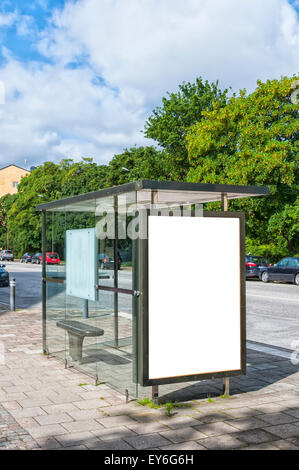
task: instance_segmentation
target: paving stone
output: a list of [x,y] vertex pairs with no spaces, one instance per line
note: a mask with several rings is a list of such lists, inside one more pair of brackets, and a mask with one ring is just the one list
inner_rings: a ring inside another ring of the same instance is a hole
[[25,399],[17,400],[19,404],[20,404],[22,408],[33,408],[40,407],[46,405],[50,405],[53,403],[47,398],[40,398],[30,399],[29,398]]
[[214,436],[231,433],[235,433],[237,429],[229,424],[222,422],[213,422],[215,423],[211,423],[195,426],[196,431],[197,430],[206,436]]
[[75,446],[83,444],[88,440],[92,440],[94,439],[94,435],[90,432],[85,431],[85,432],[68,433],[61,435],[55,435],[54,437],[63,447]]
[[227,415],[233,418],[248,418],[252,416],[256,416],[263,413],[260,412],[260,411],[247,407],[241,408],[231,409],[227,409],[225,412]]
[[243,431],[260,428],[264,428],[265,426],[265,422],[258,418],[263,415],[259,415],[259,417],[252,417],[230,420],[229,420],[225,422],[233,427]]
[[63,412],[69,413],[73,411],[80,411],[79,408],[72,403],[62,403],[60,404],[55,404],[43,406],[40,408],[43,410],[48,414],[55,414]]
[[115,416],[113,417],[108,417],[102,418],[97,420],[100,424],[106,428],[118,427],[122,425],[130,426],[132,425],[136,425],[136,421],[127,416]]
[[121,439],[114,439],[116,440],[102,441],[97,440],[91,441],[86,441],[86,446],[91,450],[133,450],[133,447],[123,440]]
[[298,450],[298,446],[297,446],[291,442],[290,442],[286,440],[281,439],[272,443],[277,447],[282,450]]
[[278,424],[282,424],[295,423],[296,421],[299,423],[298,419],[292,416],[282,413],[270,413],[272,414],[268,414],[260,415],[260,419],[266,422],[267,423],[274,425]]
[[248,445],[240,450],[251,450],[255,451],[260,450],[280,450],[275,444],[275,442],[267,442],[269,443],[264,443]]
[[277,436],[282,438],[293,437],[299,436],[299,426],[297,426],[293,424],[283,424],[279,425],[271,426],[267,427],[267,431]]
[[124,439],[129,445],[138,450],[148,449],[148,448],[165,446],[170,444],[170,442],[166,439],[158,434],[150,434],[148,435],[132,437],[128,437],[124,438]]
[[185,427],[181,429],[160,432],[160,435],[164,437],[170,441],[175,444],[181,443],[187,441],[195,441],[207,437],[202,433],[198,431],[193,427]]
[[199,420],[185,416],[183,417],[174,417],[170,416],[172,417],[167,417],[160,419],[160,422],[172,429],[177,429],[182,427],[186,427],[195,426],[199,424]]
[[84,420],[68,422],[63,423],[64,428],[69,432],[72,433],[84,431],[90,431],[98,429],[103,429],[103,427],[100,423],[95,420],[89,419],[91,420]]
[[40,416],[36,416],[35,418],[37,422],[41,425],[59,424],[73,421],[73,420],[68,414],[64,413],[47,415]]
[[244,444],[236,438],[230,435],[221,435],[223,436],[212,437],[200,440],[198,443],[203,446],[210,450],[224,450],[237,449],[245,445]]
[[36,441],[40,448],[47,450],[58,449],[62,447],[60,443],[55,439],[51,437],[47,438],[47,437],[45,438],[37,438]]
[[110,415],[108,416],[113,416],[128,415],[135,412],[139,412],[141,409],[142,408],[138,407],[134,404],[135,405],[127,404],[122,404],[118,405],[109,407],[110,408],[104,411]]
[[161,450],[166,450],[164,451],[170,450],[168,451],[175,450],[194,450],[196,451],[207,450],[205,447],[194,441],[187,441],[189,442],[184,442],[177,444],[172,444],[165,446],[160,447]]
[[84,450],[88,450],[88,448],[86,446],[82,445],[76,445],[74,446],[62,447],[58,449],[55,450],[66,451],[75,451]]
[[206,423],[221,422],[226,421],[230,416],[226,413],[217,412],[208,413],[204,412],[199,412],[197,417],[196,415],[196,419],[200,421],[200,423]]
[[73,420],[78,421],[92,419],[99,419],[103,418],[103,413],[97,409],[93,409],[81,410],[78,409],[74,411],[68,411],[69,416],[73,418]]
[[284,412],[287,414],[299,419],[299,404],[297,408],[284,409],[286,410]]
[[99,399],[94,399],[90,400],[86,400],[78,401],[74,401],[73,404],[82,410],[93,409],[99,409],[102,405],[103,407],[103,401]]
[[[234,435],[236,438],[249,444],[257,444],[275,440],[275,436],[272,435],[264,430],[260,429],[254,429],[256,430],[244,431]],[[268,432],[269,428],[267,428]]]
[[254,410],[258,411],[262,414],[271,413],[277,413],[282,412],[284,411],[284,407],[282,404],[278,403],[268,403],[266,404],[262,404],[254,406]]
[[30,428],[28,430],[29,434],[34,438],[48,437],[55,436],[57,435],[66,433],[66,430],[59,424],[52,424],[54,425],[49,425]]
[[122,439],[125,437],[136,436],[136,433],[128,428],[124,426],[120,426],[120,427],[107,428],[103,429],[98,429],[94,431],[92,431],[92,434],[101,440],[106,441]]
[[33,418],[29,417],[30,418],[16,418],[16,420],[20,426],[26,429],[28,428],[39,427],[39,423]]
[[152,422],[144,424],[136,424],[136,420],[133,425],[129,423],[125,425],[137,434],[141,435],[142,434],[150,434],[155,432],[159,432],[169,430],[169,427],[168,427],[162,423],[155,421],[157,422]]
[[45,411],[43,410],[39,407],[35,407],[31,408],[24,408],[13,410],[11,410],[11,414],[16,418],[22,418],[39,416],[46,415]]

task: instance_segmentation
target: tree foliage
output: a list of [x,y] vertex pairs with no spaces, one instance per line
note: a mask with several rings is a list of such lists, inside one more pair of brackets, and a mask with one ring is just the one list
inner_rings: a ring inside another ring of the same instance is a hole
[[114,156],[107,167],[107,175],[106,182],[108,187],[123,184],[141,179],[164,180],[169,176],[166,172],[165,159],[165,152],[159,151],[150,145],[149,147],[134,147],[130,149],[126,149],[123,153]]
[[189,168],[188,154],[185,139],[190,126],[201,121],[203,111],[212,110],[216,103],[219,108],[225,105],[227,101],[227,94],[228,90],[221,91],[218,87],[218,82],[214,83],[204,82],[201,78],[197,78],[195,83],[184,82],[180,85],[178,93],[167,93],[167,96],[162,98],[162,106],[155,108],[145,124],[145,136],[154,139],[166,152],[166,156],[165,163],[167,167],[167,172],[170,180],[184,180]]
[[259,82],[256,90],[248,96],[243,90],[238,97],[232,97],[225,107],[219,107],[218,103],[213,104],[213,109],[203,113],[203,118],[190,129],[186,139],[189,159],[191,167],[188,173],[187,181],[252,185],[267,185],[270,190],[270,196],[265,198],[253,198],[232,202],[229,207],[245,211],[247,215],[247,232],[250,239],[255,238],[261,244],[273,241],[273,237],[280,242],[282,252],[288,250],[292,252],[298,251],[298,240],[295,236],[295,224],[291,221],[298,217],[298,204],[295,204],[299,186],[298,176],[299,124],[298,115],[299,105],[291,102],[292,84],[296,78],[283,77],[279,80],[269,80],[265,83]]

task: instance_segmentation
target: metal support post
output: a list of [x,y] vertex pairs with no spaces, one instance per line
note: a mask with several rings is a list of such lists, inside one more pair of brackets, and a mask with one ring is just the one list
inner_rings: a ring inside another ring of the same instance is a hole
[[89,318],[88,302],[88,300],[84,299],[83,300],[83,318],[85,319]]
[[42,332],[43,352],[47,354],[47,349],[46,326],[46,311],[47,295],[46,272],[46,258],[45,260],[46,254],[46,212],[42,210]]
[[[228,210],[228,202],[227,193],[222,193],[221,196],[221,208],[223,212],[227,212]],[[222,383],[223,383],[222,388],[222,394],[225,395],[229,395],[229,377],[224,377]]]
[[158,405],[159,401],[159,392],[158,385],[154,385],[153,387],[152,385],[152,400],[155,405]]
[[16,286],[16,280],[15,278],[11,278],[10,281],[10,311],[15,311],[16,309],[15,304]]
[[[118,287],[118,196],[114,196],[114,201],[114,242],[113,240],[114,246],[114,288],[117,289]],[[115,291],[114,296],[114,342],[115,348],[119,348],[119,329],[118,306],[118,293],[119,292]]]
[[[228,210],[228,200],[227,193],[222,193],[221,196],[221,205],[222,211],[227,212]],[[224,377],[223,380],[223,395],[229,395],[230,389],[230,378],[228,377]]]
[[229,395],[230,393],[230,381],[229,377],[225,377],[224,379],[223,377],[223,395]]
[[228,211],[228,200],[227,193],[222,193],[221,196],[221,207],[222,211]]

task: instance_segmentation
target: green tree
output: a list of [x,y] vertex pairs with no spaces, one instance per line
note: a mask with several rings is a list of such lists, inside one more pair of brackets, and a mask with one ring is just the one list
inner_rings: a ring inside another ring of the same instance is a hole
[[[298,194],[298,176],[299,124],[298,115],[299,105],[291,102],[292,84],[296,78],[283,77],[279,80],[268,80],[265,84],[259,81],[256,90],[247,96],[245,90],[241,91],[239,97],[232,97],[224,108],[215,103],[212,110],[203,113],[203,118],[190,129],[186,140],[191,168],[187,176],[188,181],[199,182],[258,185],[267,185],[270,190],[270,197],[236,201],[230,204],[231,208],[245,211],[247,215],[247,232],[249,239],[257,241],[261,244],[273,242],[274,232],[279,239],[282,253],[287,249],[291,252],[298,251],[298,240],[295,236],[293,223],[289,220]],[[277,226],[282,227],[279,233]]]
[[63,170],[61,194],[65,197],[77,195],[102,189],[107,186],[107,165],[98,165],[94,163],[92,158],[81,158],[83,159],[79,162],[74,163],[73,160],[63,160],[69,163],[64,166],[60,165],[61,169]]
[[174,180],[184,180],[189,168],[188,154],[185,140],[189,127],[202,119],[202,113],[207,110],[212,110],[215,102],[219,108],[226,104],[228,90],[221,91],[218,87],[218,82],[214,83],[204,82],[201,78],[197,78],[195,83],[184,82],[180,85],[178,93],[167,93],[167,96],[162,98],[162,106],[156,107],[151,115],[146,122],[145,127],[145,136],[154,139],[166,152],[166,157],[165,162],[167,166],[167,170],[168,178]]
[[43,165],[39,166],[29,175],[23,178],[18,187],[18,191],[17,196],[8,213],[8,229],[10,234],[13,235],[13,245],[16,256],[20,256],[25,251],[40,251],[41,247],[41,219],[40,215],[35,209],[38,204],[61,198],[62,173],[68,166],[64,160],[60,166],[51,162],[47,162]]
[[151,146],[146,147],[134,147],[126,150],[122,153],[114,156],[107,167],[107,186],[114,186],[142,179],[163,180],[167,179],[167,175],[165,163],[165,152],[159,151]]
[[0,245],[1,249],[12,249],[13,247],[12,234],[9,233],[8,226],[8,213],[16,199],[18,195],[14,194],[12,195],[8,194],[0,197]]

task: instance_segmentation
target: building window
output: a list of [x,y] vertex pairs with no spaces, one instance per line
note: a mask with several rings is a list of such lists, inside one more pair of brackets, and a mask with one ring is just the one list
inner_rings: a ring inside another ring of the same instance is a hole
[[16,188],[17,188],[19,183],[17,182],[13,182],[13,187]]

